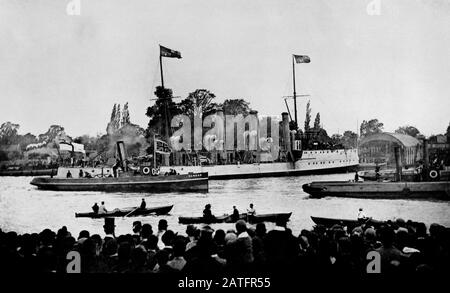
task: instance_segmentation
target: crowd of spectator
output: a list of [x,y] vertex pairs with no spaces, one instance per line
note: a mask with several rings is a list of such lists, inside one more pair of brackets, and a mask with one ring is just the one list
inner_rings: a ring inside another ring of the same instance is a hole
[[374,226],[367,224],[358,224],[351,228],[337,224],[331,227],[317,226],[310,230],[304,230],[296,237],[283,221],[278,221],[274,229],[267,231],[264,222],[250,227],[243,219],[236,222],[232,230],[214,230],[209,226],[186,226],[186,235],[180,235],[170,230],[165,219],[160,220],[156,232],[151,225],[135,221],[130,234],[115,236],[114,219],[109,218],[105,220],[104,235],[92,234],[85,230],[81,231],[77,237],[63,227],[56,232],[46,229],[39,233],[19,235],[15,232],[4,232],[0,230],[0,257],[2,270],[10,272],[34,272],[65,273],[70,260],[66,255],[72,251],[77,251],[81,257],[81,273],[149,273],[170,274],[178,272],[185,273],[211,274],[252,272],[257,273],[270,273],[341,274],[361,276],[367,273],[367,268],[371,260],[366,258],[369,251],[379,252],[381,273],[389,274],[430,273],[439,273],[448,272],[450,240],[450,229],[438,224],[432,224],[428,230],[425,224],[399,219]]

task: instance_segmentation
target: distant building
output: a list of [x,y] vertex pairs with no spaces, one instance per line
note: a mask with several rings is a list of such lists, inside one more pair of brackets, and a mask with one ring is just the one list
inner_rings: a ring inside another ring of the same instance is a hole
[[394,150],[396,146],[400,146],[400,151],[402,166],[407,168],[409,167],[413,167],[417,161],[422,159],[423,150],[422,149],[422,142],[415,138],[409,135],[385,132],[385,133],[372,134],[361,139],[358,149],[361,167],[380,165],[389,169],[394,168],[396,166]]

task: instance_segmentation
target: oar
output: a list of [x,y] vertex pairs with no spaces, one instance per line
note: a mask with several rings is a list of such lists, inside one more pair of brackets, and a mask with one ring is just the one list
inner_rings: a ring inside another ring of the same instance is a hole
[[136,208],[124,216],[122,217],[127,217],[134,212],[140,208],[141,207],[138,207]]

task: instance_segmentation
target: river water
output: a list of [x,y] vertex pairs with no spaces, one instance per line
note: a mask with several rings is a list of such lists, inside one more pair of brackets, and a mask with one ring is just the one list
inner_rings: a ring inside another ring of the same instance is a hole
[[[75,218],[75,212],[89,212],[93,203],[105,201],[107,209],[136,206],[140,204],[141,198],[145,197],[148,207],[174,204],[170,215],[160,216],[116,218],[116,235],[131,233],[132,222],[138,220],[152,225],[155,232],[159,219],[166,218],[170,229],[183,234],[187,226],[178,224],[178,216],[201,216],[205,204],[210,203],[214,215],[231,214],[233,205],[236,205],[240,212],[244,212],[250,203],[254,204],[257,213],[293,212],[288,225],[297,236],[302,229],[310,229],[314,224],[309,216],[316,216],[355,219],[360,206],[369,217],[381,220],[400,218],[425,222],[428,226],[432,223],[438,223],[450,227],[450,202],[421,200],[382,200],[338,198],[311,199],[301,188],[304,183],[321,180],[348,180],[353,178],[353,174],[316,175],[311,176],[210,181],[210,193],[179,193],[157,194],[129,193],[75,192],[42,191],[29,184],[31,177],[0,177],[0,228],[4,231],[15,231],[19,233],[39,232],[48,227],[55,231],[65,225],[75,237],[82,230],[87,230],[94,234],[102,234],[104,219]],[[211,226],[215,229],[232,229],[234,224],[216,224]],[[267,224],[268,229],[272,228],[274,224]]]

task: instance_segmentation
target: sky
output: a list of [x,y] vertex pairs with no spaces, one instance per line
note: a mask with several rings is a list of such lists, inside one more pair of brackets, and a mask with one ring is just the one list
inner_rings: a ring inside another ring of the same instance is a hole
[[[146,108],[154,103],[154,88],[160,84],[159,61],[159,44],[181,52],[182,59],[163,58],[165,86],[173,89],[174,95],[184,98],[196,89],[208,89],[216,95],[216,103],[228,98],[243,98],[250,102],[252,108],[265,115],[279,115],[286,110],[282,96],[292,95],[292,54],[309,55],[312,63],[296,65],[297,94],[310,95],[313,118],[320,111],[322,125],[330,135],[356,129],[362,121],[376,118],[385,124],[385,131],[394,131],[398,126],[413,125],[426,135],[444,133],[450,121],[450,1],[444,0],[231,0],[133,0],[79,0],[80,15],[68,15],[67,8],[74,0],[0,0],[0,123],[10,121],[21,125],[19,133],[44,133],[52,123],[62,125],[70,136],[105,133],[114,103],[128,103],[132,122],[146,127],[149,118],[145,116]],[[298,98],[299,122],[303,124],[307,98]]]

